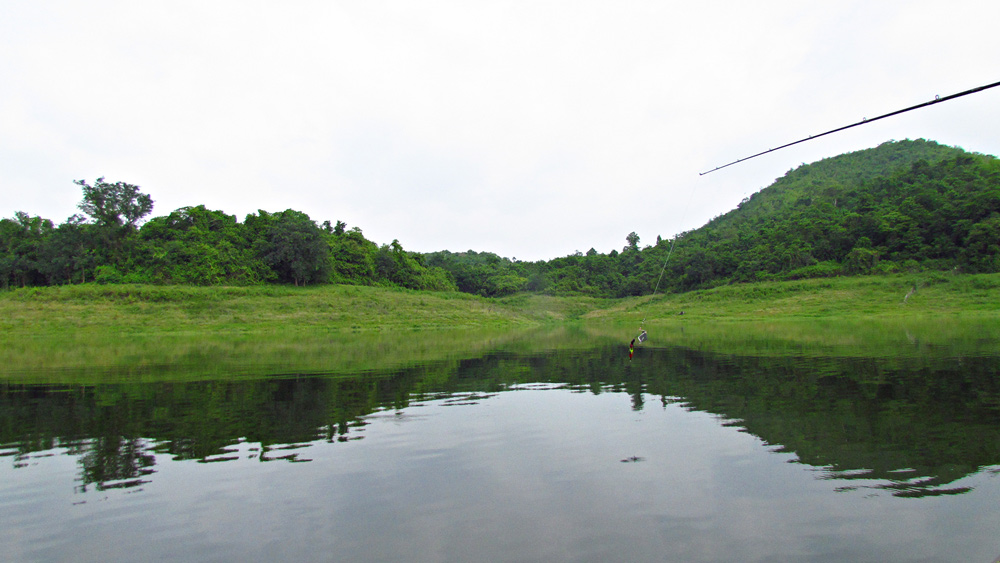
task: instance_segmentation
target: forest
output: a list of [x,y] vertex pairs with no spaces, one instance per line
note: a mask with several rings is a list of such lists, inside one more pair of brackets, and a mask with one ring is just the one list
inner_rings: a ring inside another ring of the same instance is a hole
[[348,228],[344,221],[316,221],[301,211],[257,212],[240,221],[235,216],[197,205],[150,218],[154,200],[137,186],[123,182],[75,180],[82,190],[81,212],[60,224],[21,211],[0,221],[0,288],[87,283],[123,283],[221,285],[287,284],[292,285],[333,284],[373,285],[436,291],[459,291],[493,298],[523,292],[621,297],[658,291],[678,292],[744,282],[929,270],[975,272],[1000,272],[1000,159],[921,139],[897,141],[799,166],[700,228],[643,246],[637,232],[626,234],[623,248],[604,254],[595,250],[539,262],[513,261],[489,252],[409,252],[397,240],[381,245],[367,239],[359,227]]

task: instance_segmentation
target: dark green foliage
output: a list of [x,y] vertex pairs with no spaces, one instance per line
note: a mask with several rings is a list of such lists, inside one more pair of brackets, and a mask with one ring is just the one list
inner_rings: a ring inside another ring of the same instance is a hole
[[83,198],[78,207],[93,219],[93,226],[91,230],[95,237],[98,262],[116,266],[120,269],[130,269],[129,261],[133,258],[135,239],[134,235],[140,220],[153,210],[153,200],[149,195],[141,193],[138,186],[123,182],[109,183],[102,176],[91,186],[84,180],[73,181],[82,188]]
[[12,286],[43,285],[45,281],[45,266],[43,258],[43,251],[46,240],[54,230],[53,223],[49,220],[30,216],[23,212],[17,212],[14,219],[0,219],[0,279],[4,288]]
[[79,282],[83,283],[92,278],[97,259],[96,247],[97,241],[95,229],[86,223],[82,216],[75,215],[56,228],[47,236],[42,247],[41,270],[45,273],[47,283],[51,285]]
[[356,227],[350,230],[344,230],[343,224],[338,221],[338,225],[333,231],[334,236],[330,239],[331,251],[334,261],[334,272],[333,281],[342,283],[363,284],[368,283],[375,277],[374,268],[374,256],[379,248],[375,243],[366,239],[360,229]]
[[329,247],[323,230],[304,213],[289,209],[275,214],[270,214],[262,210],[256,215],[252,214],[247,216],[244,226],[253,239],[253,254],[269,267],[278,282],[302,285],[328,281],[332,271]]
[[144,224],[140,232],[144,254],[140,267],[147,272],[152,281],[163,283],[183,283],[199,285],[255,283],[273,277],[273,273],[265,262],[255,254],[245,226],[238,223],[235,216],[197,206],[181,208],[164,217],[157,217]]
[[439,269],[452,280],[459,291],[490,297],[500,297],[513,294],[528,288],[529,279],[524,275],[524,265],[488,252],[480,253],[471,250],[463,253],[453,253],[446,250],[425,255],[426,265]]
[[418,253],[409,253],[404,250],[398,240],[394,240],[390,245],[384,245],[379,248],[375,256],[375,278],[397,286],[412,289],[435,290],[456,290],[455,285],[446,271],[439,267],[426,265],[424,256]]
[[209,285],[243,285],[273,282],[300,285],[327,283],[347,283],[448,291],[456,287],[445,270],[426,266],[422,255],[404,251],[398,240],[381,248],[365,238],[359,228],[348,229],[344,222],[316,224],[307,214],[291,209],[276,213],[262,211],[248,216],[242,224],[233,216],[201,206],[185,207],[137,226],[138,221],[152,210],[152,199],[128,183],[105,183],[101,177],[92,187],[83,181],[75,182],[84,189],[84,201],[79,206],[91,217],[75,216],[56,228],[50,220],[18,212],[14,219],[0,219],[0,288],[94,282],[105,284],[142,283]]

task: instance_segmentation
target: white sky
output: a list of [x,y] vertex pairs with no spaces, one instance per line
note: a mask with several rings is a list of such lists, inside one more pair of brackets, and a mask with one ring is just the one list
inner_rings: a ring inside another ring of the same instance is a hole
[[77,211],[81,193],[73,179],[127,181],[154,197],[154,216],[199,203],[242,218],[257,210],[302,210],[318,222],[342,220],[382,245],[397,238],[408,251],[487,251],[522,260],[550,259],[593,247],[604,253],[626,246],[625,235],[636,230],[644,245],[702,225],[802,163],[874,146],[891,139],[926,138],[978,152],[1000,155],[1000,87],[797,145],[701,177],[698,173],[802,137],[1000,80],[1000,3],[987,0],[614,2],[574,1],[102,1],[0,0],[0,218],[20,210],[61,222]]

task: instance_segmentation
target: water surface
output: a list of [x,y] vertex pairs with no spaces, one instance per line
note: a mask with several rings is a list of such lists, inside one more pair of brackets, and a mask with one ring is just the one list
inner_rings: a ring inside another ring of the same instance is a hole
[[280,369],[270,376],[170,381],[92,383],[0,383],[0,545],[12,560],[189,560],[526,561],[992,561],[1000,552],[1000,358],[939,348],[884,356],[730,353],[648,343],[629,361],[626,347],[600,338],[577,338],[572,346],[508,347],[385,369],[299,374]]

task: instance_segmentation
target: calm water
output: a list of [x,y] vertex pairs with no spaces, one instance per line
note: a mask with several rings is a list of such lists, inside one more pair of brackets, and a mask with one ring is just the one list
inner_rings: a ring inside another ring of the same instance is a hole
[[519,354],[495,352],[478,357],[347,377],[286,375],[248,380],[90,385],[0,385],[0,558],[18,561],[157,560],[514,561],[993,561],[1000,553],[1000,364],[998,357],[954,357],[943,351],[900,358],[752,357],[646,346],[629,362],[624,346],[597,345],[588,349]]

